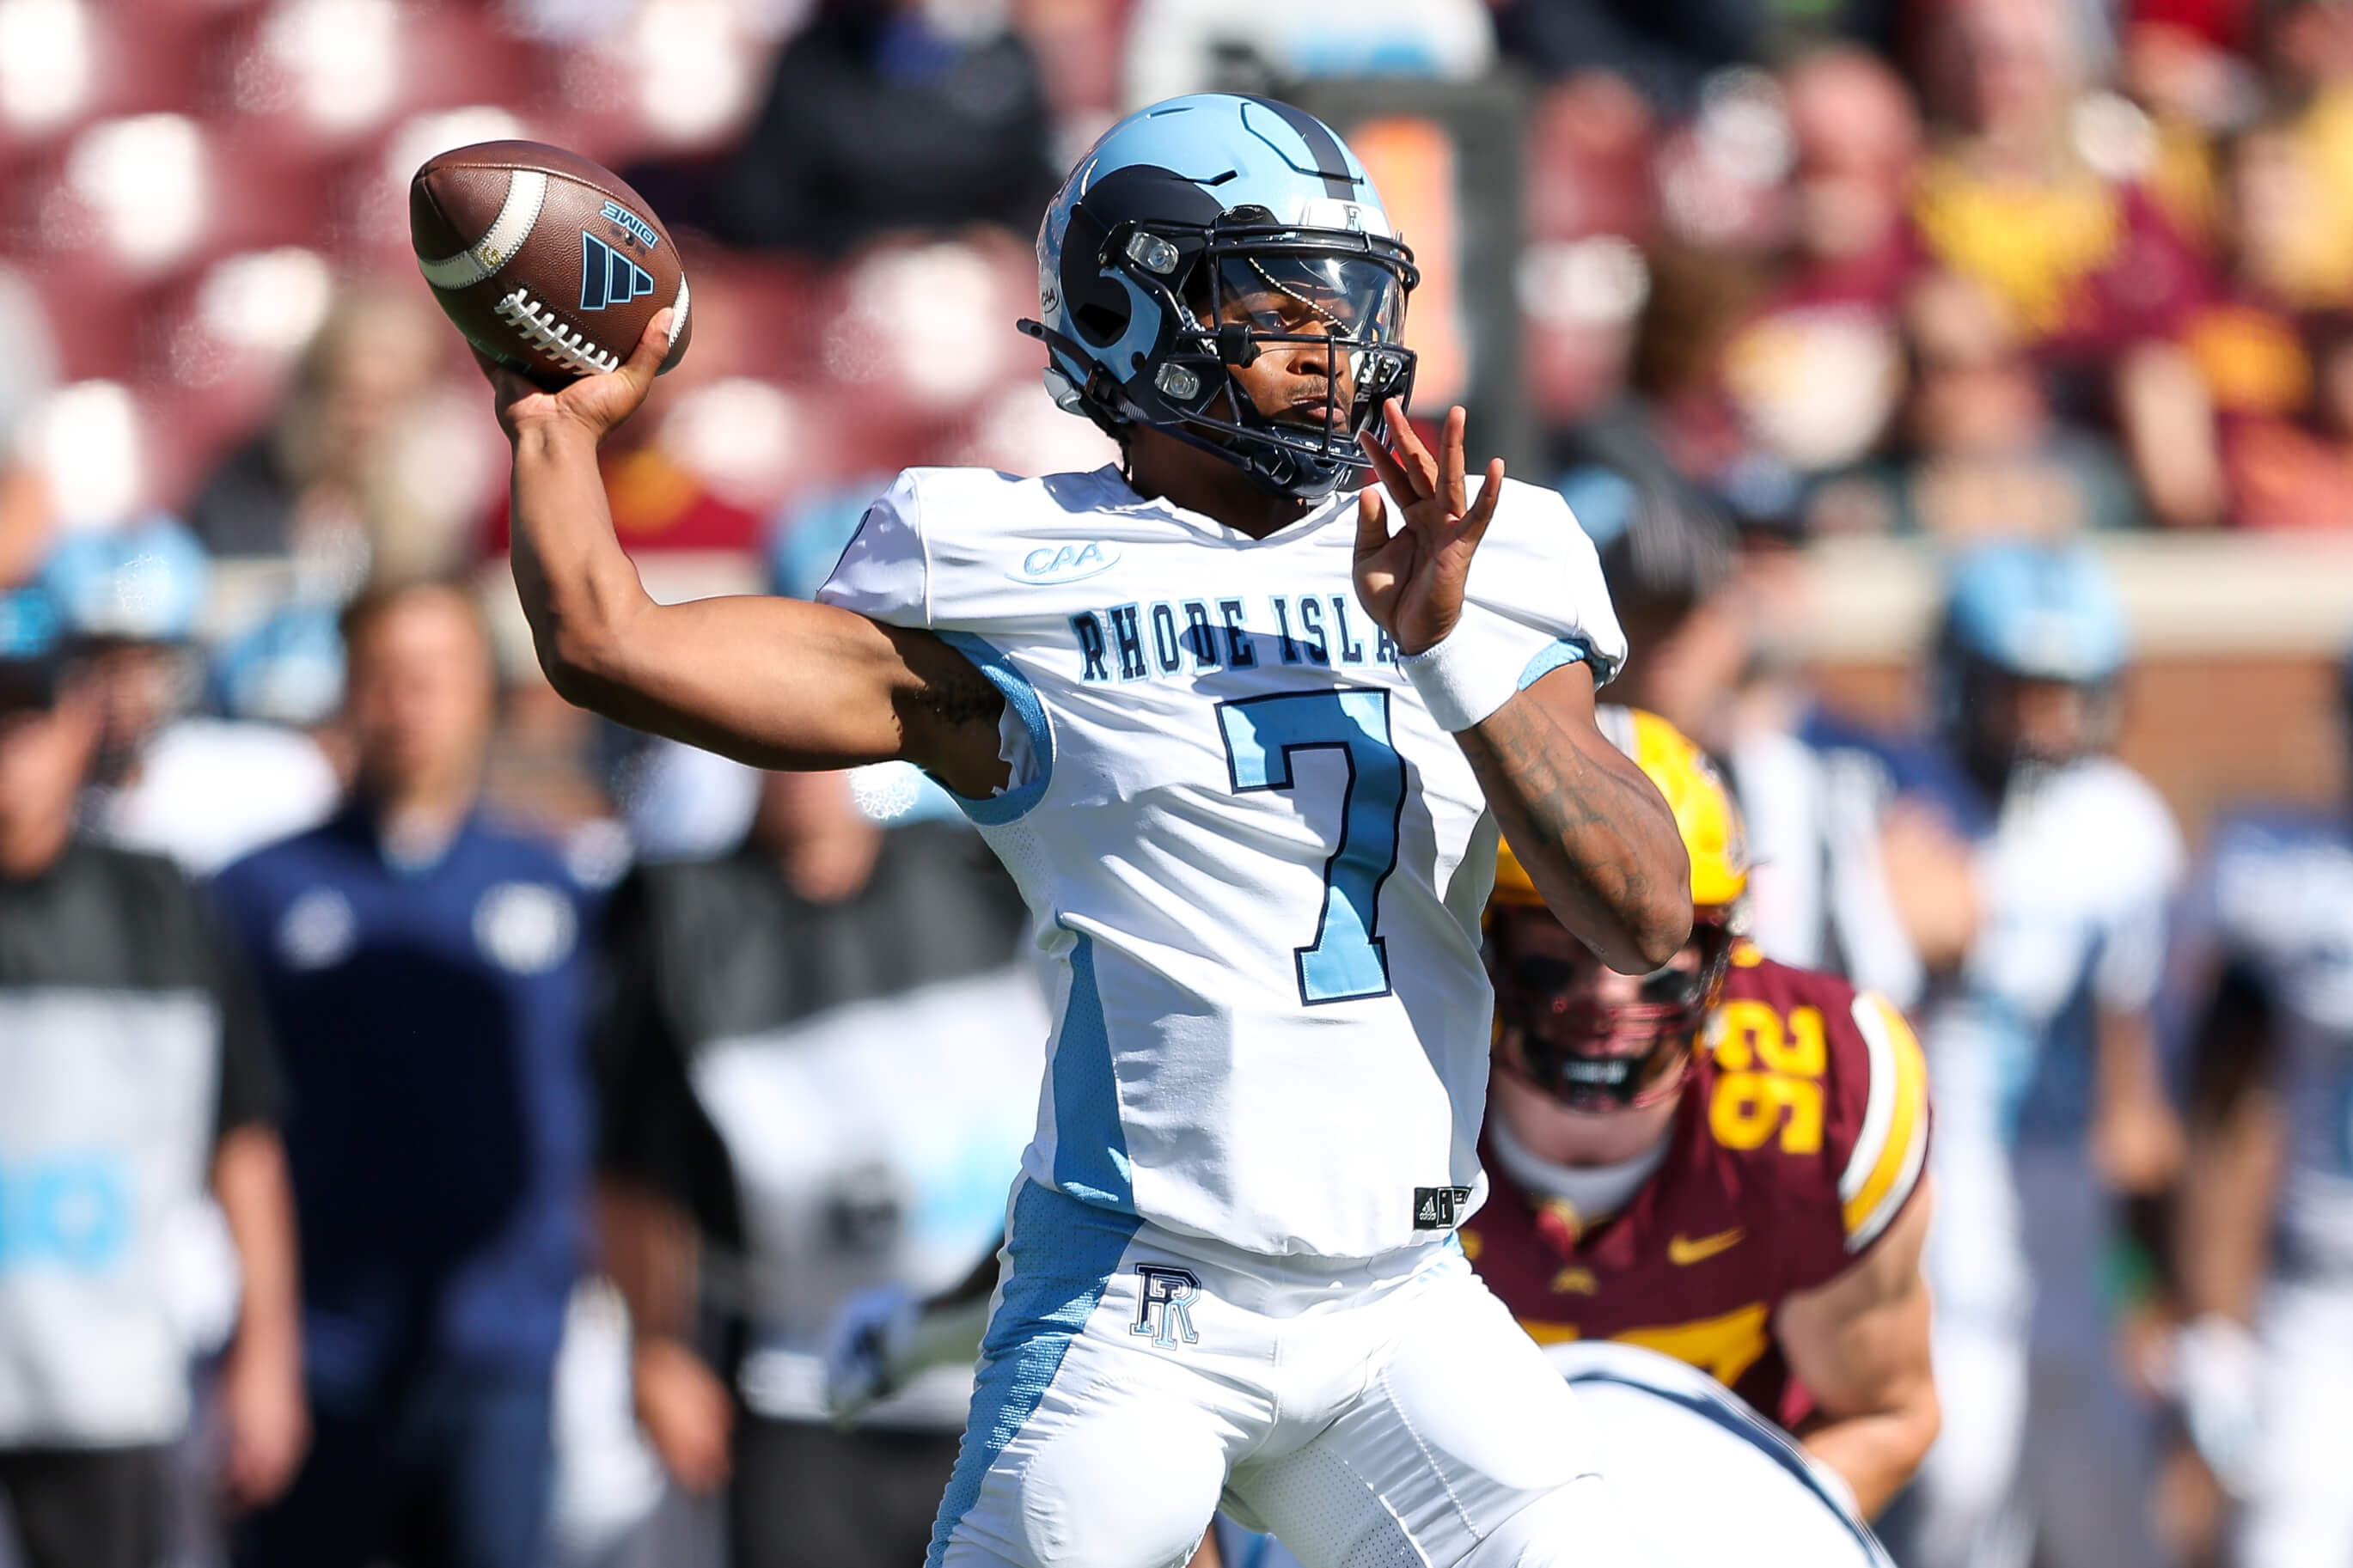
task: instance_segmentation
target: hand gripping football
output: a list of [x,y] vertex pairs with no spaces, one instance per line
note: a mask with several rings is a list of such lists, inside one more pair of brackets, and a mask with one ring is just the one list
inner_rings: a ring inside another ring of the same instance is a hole
[[411,182],[409,205],[412,247],[442,310],[479,351],[553,390],[579,376],[618,369],[658,310],[675,307],[662,372],[679,363],[690,338],[688,287],[675,245],[646,204],[625,184],[599,165],[554,146],[506,140],[455,149],[427,161]]

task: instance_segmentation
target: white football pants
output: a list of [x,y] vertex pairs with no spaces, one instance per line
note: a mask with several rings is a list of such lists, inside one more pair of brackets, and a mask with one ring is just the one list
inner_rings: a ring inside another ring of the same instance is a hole
[[2243,1568],[2347,1568],[2353,1563],[2353,1279],[2274,1279],[2267,1291],[2257,1330],[2263,1358],[2253,1488],[2236,1521],[2237,1561]]
[[1261,1258],[1166,1232],[1024,1181],[1014,1193],[999,1284],[961,1456],[935,1526],[930,1568],[1183,1568],[1220,1506],[1250,1526],[1278,1534],[1309,1568],[1623,1568],[1630,1563],[1577,1399],[1449,1242],[1362,1265]]

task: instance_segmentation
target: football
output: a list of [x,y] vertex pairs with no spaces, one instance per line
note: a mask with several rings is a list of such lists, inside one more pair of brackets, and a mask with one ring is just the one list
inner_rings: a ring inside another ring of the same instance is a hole
[[680,362],[691,337],[689,289],[675,244],[644,201],[608,170],[562,149],[519,140],[463,146],[428,159],[412,179],[409,202],[411,246],[443,311],[479,351],[552,390],[583,375],[615,370],[626,360],[652,316],[664,306],[675,307],[662,372]]

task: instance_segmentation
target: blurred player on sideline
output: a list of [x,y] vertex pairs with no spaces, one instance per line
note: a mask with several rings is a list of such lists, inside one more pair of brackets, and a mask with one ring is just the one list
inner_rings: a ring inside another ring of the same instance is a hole
[[1674,809],[1693,869],[1694,937],[1669,964],[1642,978],[1611,973],[1552,918],[1506,848],[1490,906],[1488,958],[1497,994],[1495,1066],[1484,1152],[1495,1191],[1461,1237],[1476,1268],[1540,1344],[1607,1338],[1645,1345],[1706,1371],[1794,1432],[1867,1515],[1875,1514],[1907,1480],[1936,1432],[1938,1399],[1929,1371],[1929,1300],[1919,1266],[1930,1210],[1925,1165],[1930,1131],[1925,1066],[1908,1026],[1888,1004],[1838,979],[1770,962],[1739,934],[1748,868],[1736,809],[1701,753],[1665,721],[1643,710],[1602,707],[1603,728],[1638,761]]
[[203,688],[203,668],[193,644],[208,588],[209,563],[196,540],[176,521],[159,515],[115,531],[78,533],[63,541],[44,566],[41,582],[58,607],[66,633],[83,652],[105,721],[98,756],[81,809],[94,831],[126,848],[170,856],[190,876],[207,877],[250,850],[317,823],[332,811],[342,789],[338,774],[318,742],[293,728],[214,717],[194,710]]
[[76,833],[76,801],[100,747],[105,721],[98,684],[58,646],[58,616],[41,593],[0,595],[0,1495],[26,1568],[156,1568],[174,1546],[168,1452],[190,1423],[190,1330],[175,1269],[209,1185],[234,1244],[238,1310],[216,1389],[230,1500],[244,1508],[269,1501],[285,1488],[309,1441],[296,1287],[295,1216],[277,1120],[282,1090],[262,1011],[230,942],[171,862]]
[[868,774],[768,773],[745,840],[717,858],[641,866],[620,886],[604,921],[602,979],[592,1032],[601,1093],[600,1169],[606,1265],[629,1302],[636,1410],[671,1478],[691,1492],[724,1491],[735,1568],[904,1568],[922,1557],[972,1394],[972,1353],[839,1429],[828,1419],[819,1351],[844,1300],[907,1300],[959,1279],[1000,1229],[1005,1188],[1035,1116],[1035,1082],[1050,1023],[1024,942],[1027,921],[1018,890],[961,821],[884,826],[873,813],[911,804],[918,776],[888,763]]
[[[2178,1218],[2177,1259],[2187,1323],[2177,1344],[2178,1389],[2191,1437],[2219,1480],[2241,1501],[2234,1561],[2242,1568],[2305,1568],[2353,1563],[2353,1494],[2345,1462],[2353,1452],[2353,819],[2343,805],[2323,811],[2258,807],[2230,814],[2219,823],[2189,881],[2167,973],[2180,994],[2172,1016],[2195,1034],[2196,1107]],[[2353,733],[2353,657],[2340,668],[2340,712]]]
[[428,580],[370,589],[343,612],[354,768],[353,791],[327,823],[260,849],[222,871],[213,887],[258,979],[292,1089],[286,1139],[301,1232],[306,1373],[316,1428],[311,1452],[287,1494],[251,1521],[236,1555],[243,1568],[355,1568],[389,1559],[407,1568],[537,1568],[553,1476],[554,1366],[583,1254],[593,1124],[584,1040],[593,904],[550,847],[500,823],[481,797],[499,702],[490,632],[468,587]]
[[1683,851],[1657,791],[1594,727],[1593,693],[1623,653],[1590,545],[1556,494],[1464,471],[1462,416],[1450,414],[1432,453],[1405,423],[1413,355],[1401,343],[1406,291],[1419,277],[1358,162],[1319,121],[1273,100],[1208,94],[1155,106],[1108,131],[1050,207],[1038,245],[1049,386],[1123,441],[1124,467],[1027,481],[984,470],[911,469],[875,504],[818,605],[748,597],[656,605],[613,537],[595,446],[644,399],[666,342],[659,314],[625,370],[549,393],[491,369],[514,454],[515,579],[556,689],[614,717],[787,771],[909,759],[953,788],[1021,887],[1036,919],[1058,1019],[963,1449],[939,1517],[929,1562],[1159,1568],[1188,1560],[1222,1497],[1323,1563],[1607,1564],[1624,1552],[1575,1399],[1465,1265],[1450,1233],[1478,1204],[1489,994],[1477,944],[1499,824],[1557,914],[1615,966],[1643,973],[1682,947],[1690,920]]
[[2127,647],[2124,612],[2098,559],[2081,545],[1988,544],[1955,563],[1933,661],[1942,784],[1915,791],[1974,844],[1978,929],[1957,968],[1933,979],[1918,1016],[1939,1118],[1933,1167],[1941,1201],[1926,1254],[1937,1306],[1934,1341],[1946,1425],[1923,1469],[1905,1562],[1930,1568],[2018,1563],[2028,1545],[2049,1568],[2137,1568],[2158,1558],[2148,1493],[2155,1458],[2153,1419],[2122,1384],[2113,1300],[2123,1199],[2161,1192],[2175,1175],[2180,1133],[2157,1065],[2150,1011],[2161,971],[2166,906],[2182,870],[2183,847],[2167,807],[2143,778],[2110,755]]

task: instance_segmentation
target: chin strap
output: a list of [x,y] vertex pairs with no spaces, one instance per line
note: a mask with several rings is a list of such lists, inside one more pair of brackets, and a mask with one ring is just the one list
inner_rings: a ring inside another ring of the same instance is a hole
[[[1102,365],[1094,361],[1077,342],[1033,319],[1022,318],[1016,321],[1017,330],[1042,342],[1068,362],[1089,366],[1085,385],[1071,388],[1078,411],[1083,413],[1107,435],[1117,440],[1123,439],[1123,430],[1131,422],[1118,413],[1119,390]],[[1049,369],[1068,386],[1067,374],[1059,364],[1050,364]]]

